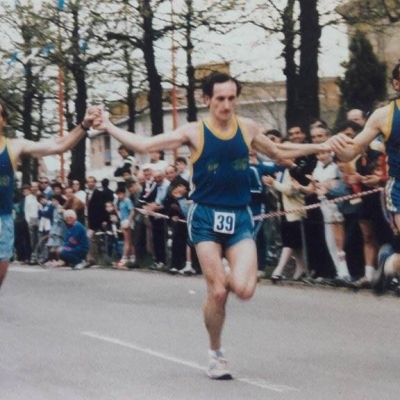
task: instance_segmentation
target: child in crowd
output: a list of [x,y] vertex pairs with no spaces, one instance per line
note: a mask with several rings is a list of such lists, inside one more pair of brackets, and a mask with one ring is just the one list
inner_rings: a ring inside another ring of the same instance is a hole
[[118,242],[123,240],[123,236],[121,228],[121,222],[117,210],[115,206],[112,202],[105,202],[105,209],[107,213],[107,219],[102,222],[102,229],[104,233],[108,235],[109,240],[107,242],[107,251],[108,257],[118,253]]
[[118,198],[117,203],[117,207],[119,215],[121,222],[121,227],[123,235],[124,241],[122,256],[120,260],[113,265],[114,268],[121,269],[128,269],[128,267],[136,262],[135,250],[132,241],[132,235],[134,212],[134,207],[132,202],[127,195],[125,189],[119,188],[116,191],[116,193]]

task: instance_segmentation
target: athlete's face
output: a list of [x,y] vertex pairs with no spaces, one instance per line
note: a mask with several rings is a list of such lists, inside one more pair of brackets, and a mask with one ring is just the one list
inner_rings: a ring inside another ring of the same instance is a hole
[[237,102],[237,88],[236,84],[232,81],[226,81],[228,82],[214,84],[212,97],[206,96],[204,98],[206,105],[209,109],[211,116],[219,120],[226,121],[230,119],[234,113]]

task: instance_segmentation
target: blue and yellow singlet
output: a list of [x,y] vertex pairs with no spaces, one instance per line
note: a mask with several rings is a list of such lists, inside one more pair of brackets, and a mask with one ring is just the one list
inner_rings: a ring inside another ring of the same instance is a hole
[[197,203],[211,206],[232,207],[242,207],[248,205],[250,201],[249,156],[249,144],[236,118],[231,132],[224,134],[219,133],[216,129],[212,128],[204,121],[199,124],[200,143],[199,148],[192,156],[192,175],[193,189],[191,195],[191,199]]
[[0,137],[0,215],[12,214],[13,204],[13,197],[15,176],[15,172],[12,154],[9,143],[9,140],[3,137]]

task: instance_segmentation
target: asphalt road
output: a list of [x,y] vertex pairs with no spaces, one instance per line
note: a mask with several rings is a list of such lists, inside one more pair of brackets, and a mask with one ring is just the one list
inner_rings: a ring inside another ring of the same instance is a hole
[[222,382],[212,381],[205,375],[208,342],[203,324],[201,311],[205,293],[203,277],[180,277],[145,271],[117,271],[109,269],[69,270],[43,270],[38,267],[21,266],[13,264],[0,294],[0,400],[104,400],[114,399],[123,400],[224,400],[249,399],[381,400],[398,398],[400,389],[400,353],[398,328],[400,299],[390,295],[377,298],[368,292],[356,293],[341,289],[318,289],[304,285],[299,286],[260,284],[254,298],[248,302],[241,302],[232,297],[228,304],[228,313],[223,341],[235,380]]

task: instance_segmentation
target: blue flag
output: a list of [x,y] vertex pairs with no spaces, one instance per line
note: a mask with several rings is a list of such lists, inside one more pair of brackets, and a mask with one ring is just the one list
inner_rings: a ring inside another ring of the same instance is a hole
[[14,65],[18,58],[19,53],[18,51],[14,51],[14,52],[7,61],[7,62],[8,67],[12,67],[10,66]]
[[65,6],[65,0],[57,0],[58,2],[57,7],[59,10],[63,10]]
[[44,56],[49,54],[55,47],[55,45],[51,43],[47,45],[41,49],[40,54],[40,55],[44,55]]

